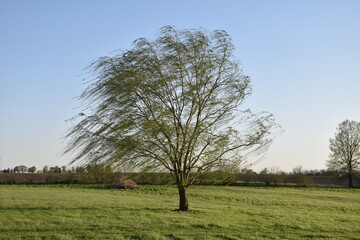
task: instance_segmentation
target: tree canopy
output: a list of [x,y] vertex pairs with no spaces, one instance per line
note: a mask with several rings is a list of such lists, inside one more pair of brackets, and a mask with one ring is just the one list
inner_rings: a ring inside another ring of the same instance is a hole
[[271,141],[271,130],[275,123],[272,114],[266,113],[254,114],[248,109],[240,109],[240,106],[251,93],[250,78],[243,73],[239,63],[234,56],[234,47],[230,37],[223,29],[210,32],[203,29],[177,30],[172,26],[162,28],[157,39],[152,41],[142,38],[136,40],[132,48],[114,56],[98,58],[90,66],[93,78],[80,97],[86,104],[85,111],[77,116],[78,121],[67,135],[69,141],[65,152],[76,151],[73,162],[95,163],[100,162],[113,165],[134,167],[136,169],[165,169],[171,172],[179,188],[180,200],[179,210],[188,210],[186,190],[196,179],[201,174],[207,171],[217,169],[232,169],[245,161],[246,155],[250,153],[262,154]]
[[355,173],[360,170],[360,123],[355,121],[345,120],[338,126],[335,138],[331,138],[329,146],[330,150],[329,160],[327,162],[327,166],[329,170],[339,173],[341,175],[347,175],[349,182],[349,187],[353,187],[353,183],[352,178]]

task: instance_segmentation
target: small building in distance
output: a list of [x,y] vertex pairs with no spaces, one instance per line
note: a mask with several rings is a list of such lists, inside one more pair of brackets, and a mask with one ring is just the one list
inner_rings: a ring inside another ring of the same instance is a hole
[[50,173],[61,173],[61,168],[57,166],[55,167],[50,167],[49,172]]

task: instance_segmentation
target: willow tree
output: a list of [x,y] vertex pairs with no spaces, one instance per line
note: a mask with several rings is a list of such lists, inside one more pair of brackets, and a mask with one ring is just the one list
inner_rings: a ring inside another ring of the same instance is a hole
[[79,98],[86,103],[85,112],[78,115],[78,121],[67,134],[69,141],[65,152],[72,151],[76,152],[73,162],[83,161],[87,163],[101,162],[107,164],[132,166],[137,169],[151,168],[168,170],[175,179],[179,192],[180,201],[179,210],[186,212],[189,208],[187,194],[188,187],[192,185],[198,176],[210,170],[219,169],[227,169],[238,166],[244,160],[247,153],[260,153],[271,143],[270,130],[274,124],[273,115],[266,113],[254,114],[247,110],[238,108],[251,93],[250,78],[243,74],[238,62],[234,57],[234,47],[228,34],[221,30],[210,32],[202,29],[180,30],[168,26],[161,29],[157,39],[152,41],[142,38],[136,40],[131,49],[110,57],[100,57],[89,66],[93,75],[88,86]]
[[330,171],[334,171],[340,175],[346,175],[348,179],[348,185],[350,188],[353,187],[353,176],[356,172],[360,171],[360,123],[355,121],[346,120],[338,125],[337,131],[334,138],[330,140],[330,152],[329,159],[327,162],[327,166]]

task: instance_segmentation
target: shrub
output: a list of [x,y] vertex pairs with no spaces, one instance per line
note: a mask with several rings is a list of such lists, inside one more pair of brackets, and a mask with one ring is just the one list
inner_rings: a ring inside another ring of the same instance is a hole
[[247,169],[244,174],[245,180],[245,184],[248,185],[254,180],[255,172],[253,170],[249,169]]
[[106,188],[117,189],[138,189],[139,187],[139,185],[134,181],[130,179],[125,180],[118,178],[116,180],[111,183],[106,185]]
[[313,185],[313,178],[312,176],[302,175],[298,175],[295,180],[297,185],[301,187],[309,187]]
[[46,184],[54,184],[55,183],[55,179],[53,175],[52,174],[48,174],[47,176],[46,174],[45,182],[46,180]]
[[213,171],[207,172],[199,176],[195,182],[195,184],[204,185],[229,185],[235,182],[235,180],[237,173],[233,173],[228,171],[215,170],[217,171]]
[[66,175],[66,182],[72,184],[74,183],[75,177],[75,173],[71,171],[68,171]]

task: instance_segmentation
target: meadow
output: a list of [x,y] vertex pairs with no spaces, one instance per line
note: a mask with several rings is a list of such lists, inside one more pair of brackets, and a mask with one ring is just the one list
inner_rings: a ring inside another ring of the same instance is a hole
[[204,186],[192,186],[189,190],[189,201],[192,212],[183,212],[173,211],[177,208],[178,200],[177,190],[175,186],[164,186],[146,185],[137,190],[111,190],[88,185],[0,185],[0,239],[360,239],[360,189],[294,188],[274,187]]

